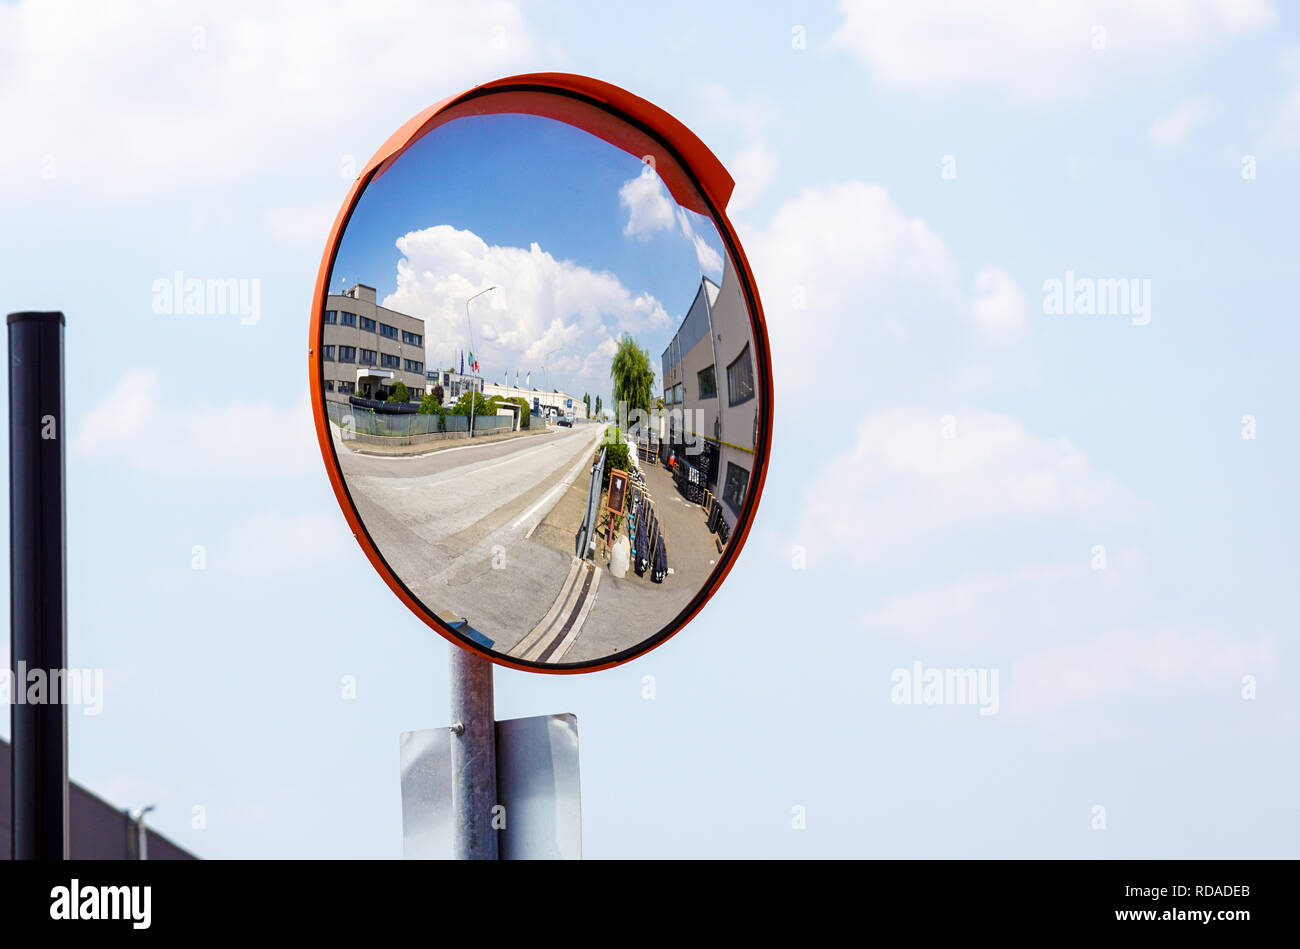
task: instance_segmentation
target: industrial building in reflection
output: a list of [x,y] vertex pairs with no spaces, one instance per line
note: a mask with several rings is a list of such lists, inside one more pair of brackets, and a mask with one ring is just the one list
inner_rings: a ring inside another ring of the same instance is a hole
[[753,360],[752,334],[746,305],[728,255],[720,285],[704,276],[688,313],[662,355],[662,376],[665,420],[662,452],[674,452],[686,467],[685,478],[698,477],[701,488],[720,500],[720,517],[733,529],[750,480],[755,455],[758,413]]

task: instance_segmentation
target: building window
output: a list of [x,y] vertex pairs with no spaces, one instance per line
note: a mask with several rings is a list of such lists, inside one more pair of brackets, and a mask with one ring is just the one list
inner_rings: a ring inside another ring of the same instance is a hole
[[351,394],[355,392],[355,387],[353,383],[349,381],[338,381],[338,392],[342,394]]
[[325,361],[335,361],[335,345],[324,345],[322,348],[322,359]]
[[412,345],[422,345],[422,336],[419,334],[403,331],[402,334],[402,339],[404,343]]
[[345,311],[340,311],[339,316],[339,321],[340,325],[349,326],[356,326],[356,315],[357,314]]
[[360,329],[364,331],[374,332],[376,328],[376,320],[361,316],[360,319]]
[[341,363],[354,363],[356,360],[356,347],[346,346],[339,345],[337,352],[337,361]]
[[424,371],[422,362],[410,360],[405,360],[405,371],[415,373],[421,373]]
[[325,313],[325,323],[330,324],[335,324],[337,321],[337,313],[333,310],[327,310]]
[[740,356],[727,367],[727,380],[729,396],[729,405],[733,406],[749,400],[754,397],[753,374],[749,347],[747,343]]
[[333,380],[325,380],[325,391],[329,392],[333,392],[335,388]]
[[399,369],[401,364],[400,358],[396,355],[380,354],[381,367],[388,368]]
[[364,349],[360,349],[358,362],[362,365],[368,365],[372,366],[376,364],[377,351]]
[[396,328],[380,322],[379,327],[379,334],[385,337],[394,339],[398,339],[398,332]]
[[698,372],[697,375],[699,390],[699,398],[716,398],[717,394],[716,384],[715,369],[712,364],[705,369]]
[[743,502],[749,476],[748,470],[730,461],[727,466],[727,472],[723,495],[724,499],[730,506],[735,513],[739,513],[739,509]]

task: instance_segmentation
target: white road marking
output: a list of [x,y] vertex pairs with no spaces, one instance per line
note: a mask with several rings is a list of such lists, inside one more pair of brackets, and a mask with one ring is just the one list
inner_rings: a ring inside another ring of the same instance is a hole
[[[511,525],[512,530],[517,529],[550,500],[552,495],[562,492],[573,483],[578,473],[587,462],[586,457],[580,457],[578,461],[563,478],[546,493],[540,500],[514,521]],[[534,524],[529,530],[526,539],[531,537],[538,524]]]
[[532,650],[539,638],[545,634],[555,622],[565,601],[567,601],[578,577],[583,562],[574,556],[569,572],[557,598],[541,621],[507,653],[511,656],[522,657]]

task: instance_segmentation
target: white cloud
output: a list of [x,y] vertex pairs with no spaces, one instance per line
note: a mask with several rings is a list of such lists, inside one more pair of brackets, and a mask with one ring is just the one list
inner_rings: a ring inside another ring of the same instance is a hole
[[1142,510],[1138,501],[1114,479],[1093,469],[1085,453],[1066,437],[1043,438],[1028,432],[1021,421],[1005,415],[980,411],[959,412],[949,421],[938,413],[919,409],[899,409],[872,414],[859,426],[851,448],[824,465],[805,491],[797,537],[806,538],[810,555],[858,561],[893,557],[901,546],[952,542],[955,534],[970,529],[1007,531],[1060,524],[1089,528],[1125,520]]
[[[1020,565],[1007,574],[984,574],[962,578],[949,585],[902,594],[891,598],[881,605],[861,613],[858,618],[858,625],[869,634],[884,632],[905,638],[917,644],[964,642],[980,643],[1006,625],[1006,615],[1000,610],[1011,598],[1017,608],[1023,608],[1025,592],[1040,589],[1057,589],[1060,581],[1072,575],[1070,567],[1062,565],[1044,566]],[[987,621],[996,618],[996,627]]]
[[898,377],[899,383],[933,392],[936,385],[988,386],[1017,380],[1032,371],[1034,359],[1023,348],[1027,309],[1023,296],[1007,273],[992,267],[976,275],[972,294],[965,290],[958,265],[943,241],[923,220],[907,217],[880,185],[852,181],[806,191],[784,203],[765,227],[749,228],[743,236],[754,265],[768,320],[777,373],[783,386],[802,386],[830,374],[872,380]]
[[720,275],[723,268],[722,255],[705,241],[692,222],[707,223],[708,229],[716,235],[716,228],[708,219],[677,205],[670,197],[660,178],[651,165],[645,164],[638,176],[623,183],[619,192],[620,205],[627,211],[628,217],[623,230],[624,235],[645,241],[660,230],[672,231],[675,223],[682,236],[692,244],[701,272]]
[[676,205],[670,198],[659,177],[649,163],[643,165],[639,175],[625,182],[621,187],[619,193],[620,206],[628,212],[628,219],[623,230],[624,235],[646,240],[658,230],[670,230],[674,227]]
[[1279,59],[1279,70],[1282,74],[1288,90],[1270,122],[1265,137],[1267,145],[1279,147],[1285,151],[1300,150],[1300,44],[1285,49]]
[[762,95],[737,95],[721,83],[704,83],[698,86],[695,101],[696,117],[700,128],[730,126],[737,129],[748,138],[757,138],[780,117],[780,109],[773,101]]
[[755,142],[738,153],[730,163],[729,170],[735,182],[735,187],[727,209],[728,215],[734,215],[742,212],[753,205],[766,190],[774,179],[777,169],[777,159],[762,142]]
[[1004,337],[1022,329],[1027,321],[1028,306],[1025,297],[1009,274],[993,267],[977,274],[974,285],[973,316],[977,324],[987,333],[993,336]]
[[339,210],[340,201],[302,205],[284,205],[271,208],[266,212],[265,223],[267,231],[278,240],[289,245],[306,245],[323,248],[329,234],[332,223]]
[[27,1],[0,6],[0,113],[13,131],[0,153],[0,188],[24,194],[39,184],[44,156],[55,159],[57,187],[78,187],[79,193],[121,198],[180,187],[211,187],[256,169],[262,174],[281,168],[286,179],[338,183],[342,155],[362,150],[358,164],[401,122],[440,97],[494,74],[509,74],[540,51],[515,3],[401,2],[274,4],[237,0],[216,4],[149,0],[125,4]]
[[844,20],[832,39],[832,45],[850,50],[867,63],[882,82],[932,91],[949,91],[971,86],[992,87],[1032,101],[1081,97],[1103,85],[1120,88],[1126,80],[1180,64],[1223,42],[1228,37],[1268,26],[1275,19],[1268,0],[1066,0],[1050,3],[1024,3],[1017,0],[912,0],[906,4],[884,0],[840,0]]
[[[702,236],[696,232],[692,219],[698,222],[707,221],[702,217],[679,207],[677,214],[681,234],[690,241],[695,252],[699,268],[703,272],[719,278],[723,270],[723,260],[721,254],[706,242]],[[712,232],[717,234],[710,221],[709,227]]]
[[1169,113],[1157,119],[1149,129],[1148,134],[1153,143],[1162,148],[1172,148],[1181,144],[1194,129],[1213,118],[1218,112],[1218,103],[1212,96],[1186,100]]
[[1013,663],[1002,697],[1002,708],[1010,715],[1031,717],[1055,708],[1109,699],[1141,692],[1156,693],[1197,690],[1219,694],[1226,703],[1238,696],[1243,674],[1257,675],[1272,664],[1272,645],[1270,641],[1246,642],[1207,631],[1186,632],[1164,627],[1154,633],[1110,632],[1089,640],[1044,651]]
[[1139,551],[1130,547],[1112,551],[1102,569],[1093,569],[1093,552],[1088,543],[1065,537],[1065,546],[1074,548],[1074,560],[1050,563],[1019,563],[1001,572],[983,571],[959,577],[953,581],[889,596],[884,602],[860,611],[855,618],[856,628],[873,639],[886,635],[922,648],[974,647],[985,650],[991,645],[1009,643],[1039,643],[1046,634],[1058,638],[1067,627],[1095,629],[1117,602],[1125,602],[1124,611],[1132,608],[1126,598],[1146,580],[1145,563]]
[[264,513],[251,516],[233,526],[207,556],[207,568],[217,572],[227,571],[241,575],[262,577],[311,570],[335,560],[350,550],[357,550],[347,523],[336,511],[307,514]]
[[691,240],[696,253],[697,262],[702,272],[720,276],[723,270],[723,261],[721,255],[706,243],[700,235],[692,235]]
[[193,478],[264,477],[308,472],[321,465],[306,388],[295,402],[285,405],[234,401],[221,405],[181,406],[165,396],[161,377],[156,370],[127,369],[114,390],[79,419],[71,445],[73,459],[102,461],[115,460],[150,473]]
[[1268,138],[1269,143],[1275,143],[1287,150],[1300,149],[1300,87],[1288,94],[1275,114]]
[[[457,352],[466,345],[465,299],[487,285],[500,288],[479,298],[472,307],[476,353],[488,380],[500,379],[502,373],[538,369],[551,350],[560,349],[550,364],[551,382],[596,387],[608,381],[609,362],[601,357],[618,334],[668,329],[674,322],[659,301],[648,293],[633,293],[611,272],[597,272],[567,260],[558,260],[535,243],[528,248],[490,246],[471,231],[440,225],[404,235],[395,242],[404,257],[398,262],[397,289],[382,304],[424,319],[429,366],[451,365]],[[543,382],[535,373],[533,383]]]

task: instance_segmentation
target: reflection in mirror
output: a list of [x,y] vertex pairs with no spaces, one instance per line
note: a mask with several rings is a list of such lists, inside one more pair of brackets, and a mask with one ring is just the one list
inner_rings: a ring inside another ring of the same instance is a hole
[[339,470],[364,528],[393,573],[427,611],[490,652],[521,662],[568,665],[604,661],[671,628],[727,557],[754,473],[762,367],[741,280],[702,198],[662,148],[635,129],[602,130],[599,136],[553,117],[515,112],[455,115],[428,131],[390,162],[363,190],[336,248],[319,339],[326,409]]

